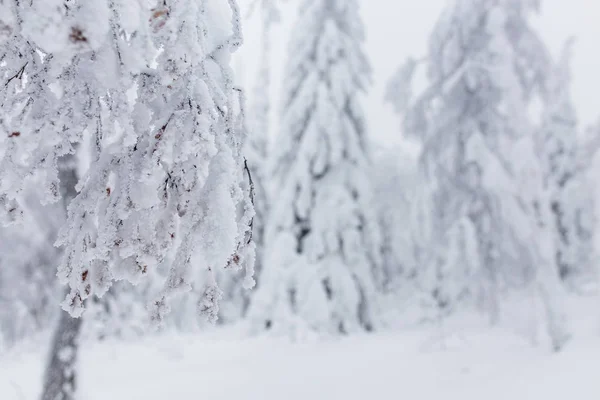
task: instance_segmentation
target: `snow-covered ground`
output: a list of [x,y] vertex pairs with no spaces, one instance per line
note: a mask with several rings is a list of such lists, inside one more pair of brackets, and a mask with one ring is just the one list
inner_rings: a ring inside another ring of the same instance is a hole
[[[272,338],[237,339],[231,334],[217,336],[217,331],[200,336],[168,334],[143,339],[140,343],[113,341],[85,345],[81,357],[80,400],[194,400],[198,399],[223,400],[314,400],[319,399],[363,400],[368,399],[455,400],[600,400],[600,336],[596,327],[596,300],[589,299],[572,304],[575,336],[562,353],[552,354],[543,343],[535,346],[522,337],[495,329],[474,329],[450,336],[442,350],[433,330],[405,329],[398,333],[357,336],[343,339],[313,340],[298,343]],[[35,400],[39,391],[44,354],[39,345],[20,346],[0,358],[0,400]]]

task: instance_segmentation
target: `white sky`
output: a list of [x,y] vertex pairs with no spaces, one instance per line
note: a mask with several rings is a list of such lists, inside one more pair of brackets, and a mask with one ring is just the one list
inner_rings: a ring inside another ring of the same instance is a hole
[[[371,136],[381,143],[398,143],[402,141],[399,131],[399,121],[390,108],[383,103],[383,93],[387,81],[407,56],[420,56],[424,54],[428,36],[438,16],[447,0],[362,0],[362,11],[367,37],[366,50],[373,68],[373,86],[365,102]],[[544,0],[542,4],[542,14],[533,22],[554,55],[558,55],[565,40],[573,34],[577,39],[573,61],[573,97],[583,128],[600,118],[600,102],[596,98],[600,83],[600,51],[598,44],[600,37],[600,2],[596,0]],[[236,69],[241,80],[251,87],[253,81],[259,37],[257,18],[245,23],[245,45],[236,60]],[[275,71],[273,97],[277,95],[281,76],[280,71],[285,58],[286,33],[291,29],[295,15],[295,8],[300,0],[286,0],[282,27],[275,31],[276,40],[273,59]],[[241,5],[244,10],[251,0],[240,0]]]

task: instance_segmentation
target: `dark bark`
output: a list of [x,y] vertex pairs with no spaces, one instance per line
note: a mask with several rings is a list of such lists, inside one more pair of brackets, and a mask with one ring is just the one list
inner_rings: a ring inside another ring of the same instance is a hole
[[61,310],[60,316],[57,327],[52,340],[50,356],[46,370],[44,379],[44,383],[41,400],[74,400],[75,396],[77,371],[76,366],[79,345],[78,341],[82,323],[82,318],[73,318],[66,312]]
[[[74,400],[76,392],[77,372],[76,364],[79,346],[79,337],[82,325],[82,318],[72,318],[68,313],[61,310],[57,326],[52,339],[48,363],[45,372],[43,388],[41,396],[41,400]],[[60,189],[65,211],[70,202],[77,194],[75,186],[78,181],[76,159],[73,155],[60,158],[59,165]]]

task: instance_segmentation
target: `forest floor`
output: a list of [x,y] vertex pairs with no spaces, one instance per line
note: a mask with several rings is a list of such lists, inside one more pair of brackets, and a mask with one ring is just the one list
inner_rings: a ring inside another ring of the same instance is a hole
[[[600,399],[600,336],[596,327],[597,318],[593,317],[594,301],[581,308],[575,324],[574,337],[560,353],[552,353],[545,344],[534,345],[522,337],[491,329],[451,335],[442,344],[432,332],[421,329],[406,329],[399,333],[357,336],[339,339],[309,340],[293,343],[288,340],[269,338],[236,339],[232,334],[218,335],[214,332],[200,336],[173,334],[149,337],[137,342],[107,341],[85,345],[80,358],[80,400],[201,400],[309,400],[363,400],[367,399],[458,400],[596,400]],[[0,400],[33,400],[37,398],[45,355],[41,345],[29,345],[12,350],[0,357]]]

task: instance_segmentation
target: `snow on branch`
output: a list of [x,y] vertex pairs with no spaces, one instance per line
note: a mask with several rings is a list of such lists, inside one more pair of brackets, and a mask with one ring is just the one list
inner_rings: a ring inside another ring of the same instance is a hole
[[[163,289],[149,308],[159,323],[168,309],[168,298],[201,285],[216,286],[199,278],[206,271],[226,267],[232,259],[252,258],[251,231],[253,206],[244,188],[245,168],[242,147],[245,139],[243,103],[234,89],[229,55],[243,43],[239,10],[235,0],[226,2],[232,11],[231,34],[224,35],[215,14],[202,3],[186,0],[151,5],[123,0],[92,0],[64,7],[61,0],[47,2],[0,4],[0,11],[12,6],[13,13],[0,13],[0,142],[0,197],[5,221],[15,219],[24,183],[35,176],[42,184],[48,203],[60,199],[57,158],[75,153],[75,144],[91,142],[91,162],[77,185],[78,194],[68,206],[68,219],[56,243],[65,249],[57,276],[71,289],[62,306],[74,316],[80,316],[87,297],[104,294],[115,280],[137,281],[162,264],[168,265],[169,273]],[[214,295],[207,313],[216,315],[218,296]],[[7,40],[2,32],[17,29]],[[11,15],[20,16],[17,25]]]

